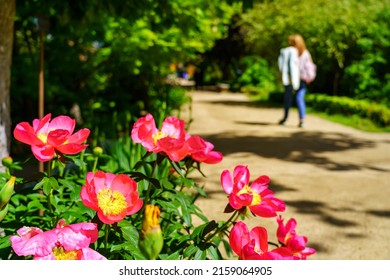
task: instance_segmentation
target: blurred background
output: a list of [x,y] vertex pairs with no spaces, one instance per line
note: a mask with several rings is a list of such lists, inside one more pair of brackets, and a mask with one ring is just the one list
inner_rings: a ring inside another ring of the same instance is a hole
[[[277,68],[277,59],[281,47],[286,47],[288,34],[297,33],[302,35],[317,67],[317,79],[309,85],[308,104],[312,109],[327,113],[361,117],[384,129],[390,126],[390,75],[389,70],[390,50],[390,0],[313,0],[309,1],[287,0],[270,1],[230,0],[213,1],[203,0],[137,1],[77,0],[0,0],[1,72],[0,79],[1,119],[1,142],[10,141],[12,128],[21,121],[30,122],[41,114],[38,104],[43,101],[44,113],[71,115],[79,126],[91,128],[91,138],[94,144],[129,133],[134,121],[146,112],[152,112],[158,122],[190,101],[189,89],[224,90],[248,94],[254,102],[264,102],[281,106],[283,91]],[[23,153],[24,146],[12,145],[12,153]],[[3,145],[1,156],[6,156],[11,145]],[[44,91],[44,101],[38,99]]]

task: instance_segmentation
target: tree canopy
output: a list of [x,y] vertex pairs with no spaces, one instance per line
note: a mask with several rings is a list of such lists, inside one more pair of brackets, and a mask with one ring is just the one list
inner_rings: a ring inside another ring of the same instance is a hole
[[243,23],[245,27],[246,41],[254,53],[263,57],[272,65],[274,65],[280,48],[286,45],[288,34],[299,33],[305,38],[307,46],[318,66],[319,75],[314,86],[317,91],[340,95],[356,96],[360,98],[365,98],[375,96],[377,100],[388,102],[389,85],[390,29],[390,4],[389,0],[348,0],[338,1],[316,0],[308,1],[286,0],[278,1],[260,1],[243,15]]
[[[176,94],[169,94],[165,79],[173,70],[170,66],[176,63],[192,63],[208,69],[212,82],[261,84],[267,92],[274,90],[277,81],[276,62],[280,48],[286,45],[288,35],[292,33],[302,34],[318,68],[317,78],[311,86],[312,91],[378,101],[390,105],[389,59],[390,55],[390,4],[389,0],[347,0],[332,2],[321,0],[306,2],[294,0],[266,1],[232,0],[214,2],[205,0],[141,1],[128,1],[88,0],[84,1],[26,0],[16,2],[11,84],[11,108],[13,124],[37,117],[38,105],[38,78],[40,42],[44,47],[45,112],[51,112],[56,115],[65,114],[79,110],[81,122],[92,128],[109,127],[112,133],[128,128],[130,123],[142,112],[164,108],[164,99],[176,98]],[[244,68],[250,68],[243,76]]]
[[78,104],[83,114],[87,114],[98,123],[97,119],[90,116],[111,116],[113,111],[123,114],[137,114],[142,110],[150,110],[153,106],[153,95],[160,94],[164,86],[164,79],[171,70],[169,66],[176,62],[196,61],[198,55],[213,47],[214,41],[224,36],[232,14],[236,7],[224,2],[216,3],[204,0],[158,1],[80,1],[28,0],[17,3],[17,17],[15,23],[16,37],[13,68],[13,83],[12,92],[14,108],[25,107],[24,116],[19,112],[14,117],[15,122],[22,118],[35,116],[37,97],[37,74],[39,53],[39,34],[44,31],[45,55],[45,99],[46,111],[67,114],[74,104]]

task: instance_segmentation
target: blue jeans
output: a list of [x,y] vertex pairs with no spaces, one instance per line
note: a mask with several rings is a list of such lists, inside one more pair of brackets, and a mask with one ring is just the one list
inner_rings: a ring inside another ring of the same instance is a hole
[[[295,96],[296,94],[295,99],[298,110],[300,120],[302,120],[305,118],[306,112],[305,93],[306,95],[307,87],[306,82],[305,82],[301,80],[299,89],[296,91]],[[293,89],[291,85],[287,85],[286,87],[285,85],[284,104],[284,115],[283,120],[287,120],[288,119],[289,111],[290,107],[291,109],[293,98]]]

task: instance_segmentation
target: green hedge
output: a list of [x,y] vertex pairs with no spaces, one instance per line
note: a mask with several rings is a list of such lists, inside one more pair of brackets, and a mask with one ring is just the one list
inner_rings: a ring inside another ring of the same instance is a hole
[[315,93],[311,93],[306,95],[306,101],[309,106],[316,111],[324,112],[328,114],[340,114],[348,116],[357,115],[363,118],[369,119],[381,127],[386,127],[390,126],[390,110],[387,106],[370,101],[366,100],[355,100],[347,97],[331,96],[325,94]]

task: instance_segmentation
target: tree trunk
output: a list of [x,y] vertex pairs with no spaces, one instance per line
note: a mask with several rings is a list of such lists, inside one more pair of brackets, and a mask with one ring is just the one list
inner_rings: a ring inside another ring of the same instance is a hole
[[[14,32],[14,21],[16,9],[16,0],[0,0],[0,159],[9,155],[10,151],[11,135],[11,123],[10,100],[10,83],[11,69],[12,55]],[[0,164],[0,171],[4,171],[4,167]]]

